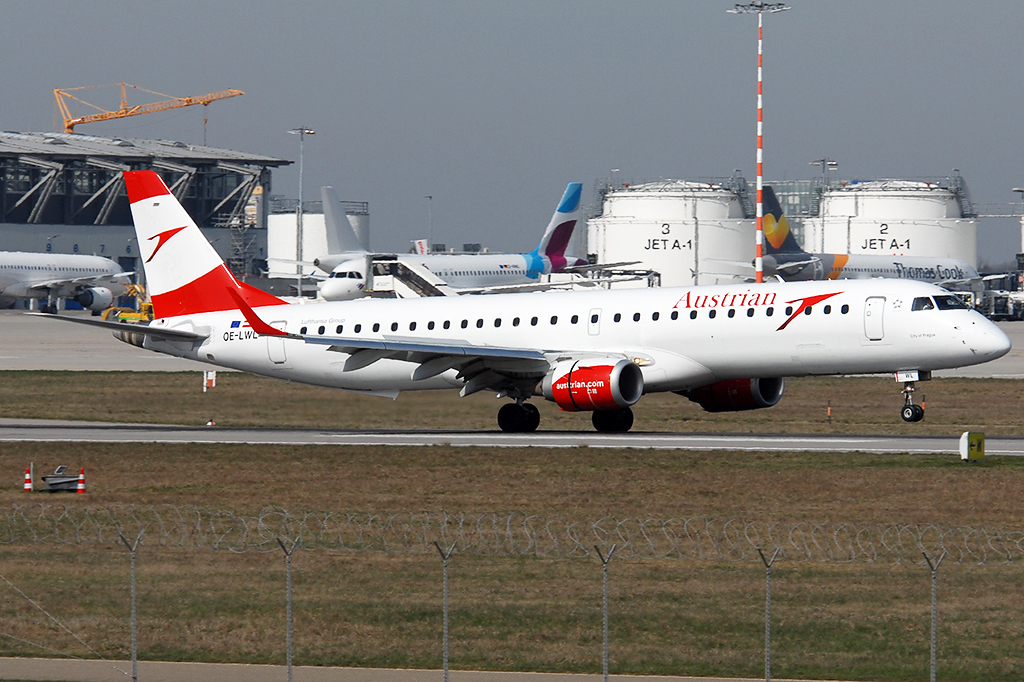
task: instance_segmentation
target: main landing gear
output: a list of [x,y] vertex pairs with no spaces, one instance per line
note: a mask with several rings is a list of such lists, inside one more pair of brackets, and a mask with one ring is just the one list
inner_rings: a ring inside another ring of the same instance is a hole
[[629,431],[633,424],[634,419],[632,410],[628,407],[618,409],[594,411],[592,415],[592,422],[596,430],[600,432],[625,432]]
[[497,417],[499,428],[504,432],[533,432],[538,428],[540,421],[540,414],[538,409],[535,405],[524,402],[518,402],[504,404],[499,410]]
[[[535,405],[524,402],[516,402],[503,405],[499,410],[497,417],[499,427],[503,432],[518,433],[533,432],[538,428],[540,421],[540,414],[538,409]],[[593,411],[592,416],[592,422],[596,430],[600,432],[628,432],[632,426],[634,419],[631,408]]]
[[915,382],[908,381],[904,383],[903,393],[905,401],[900,413],[902,419],[906,422],[919,422],[924,418],[925,414],[924,407],[913,402],[913,394],[915,390]]

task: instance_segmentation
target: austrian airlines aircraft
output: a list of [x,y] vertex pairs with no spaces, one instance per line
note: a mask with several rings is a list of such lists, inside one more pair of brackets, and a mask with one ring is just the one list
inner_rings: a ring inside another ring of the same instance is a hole
[[765,186],[763,190],[764,198],[764,231],[766,255],[763,260],[764,274],[768,276],[778,275],[786,281],[885,278],[909,279],[934,283],[943,286],[981,282],[981,277],[974,267],[962,260],[954,258],[934,258],[919,256],[844,254],[812,254],[805,251],[798,245],[790,230],[788,221],[771,186]]
[[149,326],[67,318],[114,328],[121,339],[151,350],[280,379],[394,397],[401,391],[458,388],[463,396],[486,390],[511,400],[498,411],[498,424],[503,431],[535,431],[540,413],[528,400],[540,395],[567,411],[589,411],[599,431],[627,431],[634,421],[631,408],[645,393],[673,391],[714,412],[775,406],[782,396],[785,375],[895,373],[907,385],[902,416],[910,422],[923,418],[923,409],[912,401],[913,381],[929,379],[931,371],[986,362],[1008,353],[1011,342],[1000,329],[941,288],[920,282],[887,280],[787,283],[398,299],[371,299],[291,305],[236,280],[155,171],[124,172],[156,318]]
[[[585,261],[564,254],[579,218],[582,183],[569,183],[538,245],[532,252],[520,254],[398,254],[397,260],[420,265],[438,277],[459,293],[476,293],[513,290],[537,286],[540,275],[588,267]],[[327,233],[334,236],[333,242],[350,248],[313,261],[318,267],[330,273],[330,278],[320,284],[320,296],[329,301],[348,300],[363,296],[368,252],[358,247],[358,241],[342,211],[336,210],[337,200],[332,189],[322,188]]]
[[58,298],[71,298],[90,310],[102,311],[111,305],[115,292],[122,293],[128,276],[117,263],[105,257],[80,254],[62,254],[19,252],[0,252],[0,308],[10,307],[19,299],[45,299],[44,309],[54,313]]

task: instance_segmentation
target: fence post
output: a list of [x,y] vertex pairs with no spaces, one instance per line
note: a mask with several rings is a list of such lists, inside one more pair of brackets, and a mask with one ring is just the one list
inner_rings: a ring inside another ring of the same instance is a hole
[[922,552],[931,571],[932,583],[931,616],[931,635],[930,658],[930,682],[936,682],[937,660],[937,577],[938,569],[947,553],[944,549],[937,561],[933,563],[927,553]]
[[771,682],[771,605],[772,601],[771,590],[771,572],[772,566],[781,551],[781,547],[776,549],[770,560],[766,558],[760,547],[757,547],[757,551],[766,568],[766,598],[765,621],[765,678],[766,682]]
[[618,544],[613,544],[609,552],[607,557],[603,556],[599,547],[595,546],[598,556],[602,563],[603,567],[603,678],[604,682],[608,682],[609,676],[609,563]]
[[132,682],[138,682],[137,649],[137,592],[136,569],[136,559],[137,549],[145,531],[140,531],[134,543],[130,543],[125,537],[123,533],[119,533],[119,537],[128,549],[130,553],[130,588],[131,610],[131,646]]
[[291,561],[294,550],[298,543],[298,537],[293,541],[290,548],[278,537],[277,541],[285,555],[286,561],[286,656],[287,678],[288,682],[292,682],[293,676],[293,653],[292,636],[293,630],[292,607],[292,580]]
[[449,682],[449,602],[448,569],[449,559],[455,548],[457,541],[453,542],[447,551],[442,550],[439,544],[435,540],[434,544],[438,551],[442,559],[443,565],[443,637],[442,641],[443,655],[443,678],[444,682]]

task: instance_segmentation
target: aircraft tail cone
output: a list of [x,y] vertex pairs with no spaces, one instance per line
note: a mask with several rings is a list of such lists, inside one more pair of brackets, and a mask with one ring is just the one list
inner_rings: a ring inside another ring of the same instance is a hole
[[31,474],[31,467],[26,467],[25,477],[24,481],[23,492],[33,492],[33,484]]
[[79,476],[76,490],[76,494],[86,494],[86,489],[84,467],[82,467]]

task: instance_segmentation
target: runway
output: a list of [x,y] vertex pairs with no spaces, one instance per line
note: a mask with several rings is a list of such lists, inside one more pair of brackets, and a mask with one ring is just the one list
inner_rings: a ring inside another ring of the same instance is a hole
[[[959,455],[959,434],[944,436],[920,436],[725,434],[632,432],[621,434],[589,432],[538,432],[527,434],[511,434],[498,431],[451,431],[439,430],[409,431],[199,427],[39,420],[0,419],[0,442],[179,443],[306,446],[311,445],[402,446],[413,447],[434,446],[520,448],[564,448],[571,447],[681,450],[778,451],[939,454]],[[1024,438],[994,437],[986,439],[987,455],[1024,456]]]

